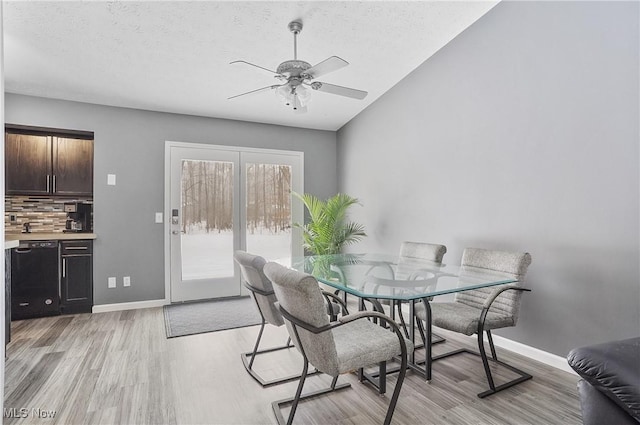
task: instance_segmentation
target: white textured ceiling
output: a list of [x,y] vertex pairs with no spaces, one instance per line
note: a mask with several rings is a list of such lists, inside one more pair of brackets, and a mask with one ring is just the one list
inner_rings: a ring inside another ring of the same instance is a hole
[[[498,1],[410,1],[340,1],[281,2],[207,1],[131,2],[3,1],[5,70],[5,88],[7,92],[116,106],[328,130],[337,130],[495,5]],[[298,58],[315,64],[334,54],[350,62],[349,66],[321,77],[320,81],[369,91],[369,95],[362,101],[315,91],[306,114],[295,114],[283,105],[271,91],[229,100],[230,96],[277,83],[269,73],[247,66],[228,64],[240,59],[274,70],[282,62],[293,57],[293,37],[286,26],[294,19],[303,21],[304,28],[298,38]]]

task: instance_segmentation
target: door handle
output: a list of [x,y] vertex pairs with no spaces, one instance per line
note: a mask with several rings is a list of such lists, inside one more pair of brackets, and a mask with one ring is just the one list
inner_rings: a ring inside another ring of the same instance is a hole
[[177,235],[185,233],[184,231],[173,230],[171,233],[174,235]]

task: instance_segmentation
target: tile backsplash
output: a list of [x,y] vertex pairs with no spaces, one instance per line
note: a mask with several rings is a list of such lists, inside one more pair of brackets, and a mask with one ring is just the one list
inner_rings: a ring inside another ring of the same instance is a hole
[[24,223],[30,223],[32,233],[41,232],[64,232],[67,215],[64,211],[64,203],[75,202],[93,203],[92,198],[76,198],[72,199],[66,198],[62,199],[43,196],[27,196],[5,195],[5,233],[10,234],[22,233]]

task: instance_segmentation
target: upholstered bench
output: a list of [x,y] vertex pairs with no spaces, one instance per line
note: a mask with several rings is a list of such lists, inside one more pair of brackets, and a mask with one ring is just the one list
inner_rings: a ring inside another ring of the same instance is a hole
[[640,423],[640,338],[628,339],[573,349],[567,356],[568,364],[583,378],[578,384],[584,425],[616,424],[617,425],[628,424],[632,425]]

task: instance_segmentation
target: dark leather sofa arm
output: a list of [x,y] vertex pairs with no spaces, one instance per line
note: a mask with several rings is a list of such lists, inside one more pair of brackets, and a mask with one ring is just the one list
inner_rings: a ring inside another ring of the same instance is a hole
[[[568,363],[585,381],[579,384],[584,423],[640,423],[640,337],[577,348],[571,351],[567,357]],[[611,422],[615,414],[614,405],[627,415],[628,421],[623,422],[618,418],[616,422]],[[608,398],[609,403],[597,395],[593,390]],[[606,418],[606,422],[601,421]]]

